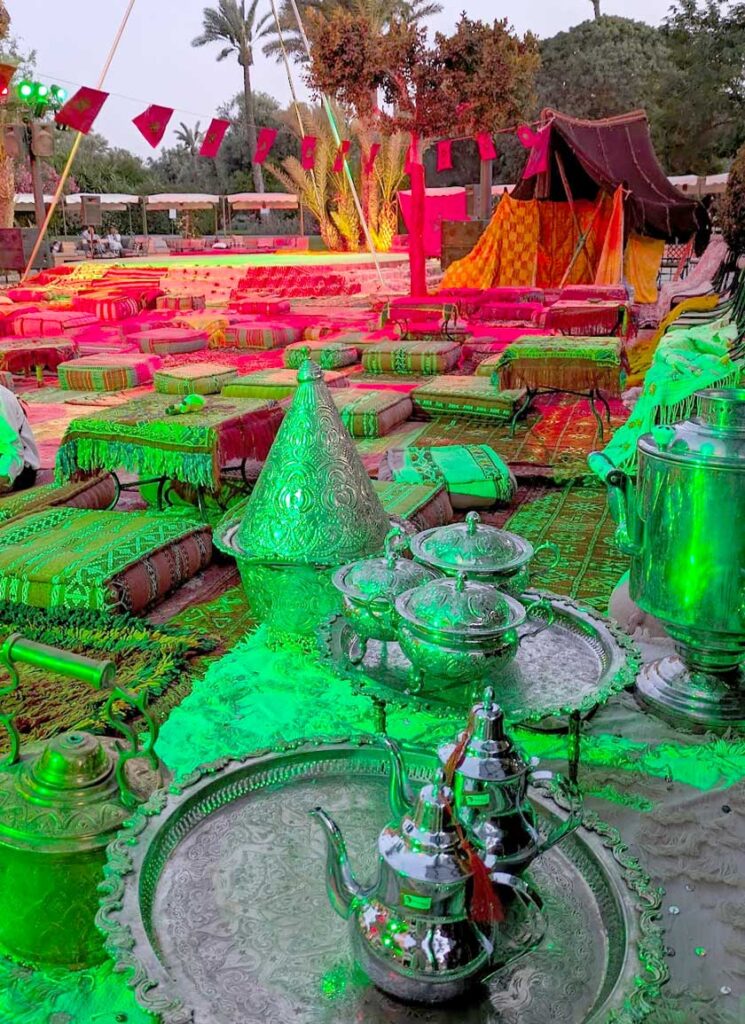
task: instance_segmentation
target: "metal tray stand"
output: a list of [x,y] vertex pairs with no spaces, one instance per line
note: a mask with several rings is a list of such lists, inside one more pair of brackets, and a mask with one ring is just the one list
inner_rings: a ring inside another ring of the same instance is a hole
[[[389,765],[387,753],[375,743],[343,740],[265,752],[244,761],[225,761],[193,774],[183,785],[160,791],[139,809],[110,847],[98,923],[117,969],[125,972],[141,1006],[168,1024],[447,1024],[635,1024],[648,1014],[667,974],[659,926],[660,893],[626,851],[617,831],[590,815],[584,827],[535,862],[530,872],[543,897],[549,927],[541,947],[495,974],[466,1001],[432,1008],[398,1003],[376,990],[353,962],[346,927],[328,905],[324,878],[325,842],[307,811],[320,804],[330,811],[344,831],[357,876],[363,881],[374,873],[376,835],[388,819],[387,790]],[[425,781],[437,767],[433,754],[414,750],[405,753],[412,780]],[[563,813],[547,796],[535,801],[540,815],[549,820]]]

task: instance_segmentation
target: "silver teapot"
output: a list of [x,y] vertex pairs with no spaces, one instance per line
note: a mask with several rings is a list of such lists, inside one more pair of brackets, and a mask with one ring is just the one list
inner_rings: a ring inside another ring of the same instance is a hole
[[[579,827],[582,821],[583,802],[579,790],[563,776],[547,771],[538,771],[538,758],[527,760],[505,730],[503,710],[494,701],[492,688],[486,687],[482,701],[472,708],[467,728],[457,742],[445,745],[438,750],[438,756],[452,776],[456,813],[468,836],[480,852],[488,870],[523,872],[532,861]],[[552,788],[569,815],[545,833],[540,828],[528,794],[529,786]],[[394,758],[398,774],[404,770],[400,758]]]
[[[494,874],[490,880],[454,816],[452,792],[440,781],[423,787],[414,806],[401,820],[384,827],[378,838],[379,865],[377,878],[368,888],[360,884],[353,875],[342,834],[335,822],[319,807],[310,812],[324,828],[328,845],[327,886],[331,904],[339,915],[349,920],[354,955],[374,984],[388,994],[407,1001],[432,1004],[454,999],[497,969],[530,951],[541,939],[545,930],[540,899],[528,883],[508,874]],[[487,920],[475,920],[474,897],[479,864],[495,911]]]

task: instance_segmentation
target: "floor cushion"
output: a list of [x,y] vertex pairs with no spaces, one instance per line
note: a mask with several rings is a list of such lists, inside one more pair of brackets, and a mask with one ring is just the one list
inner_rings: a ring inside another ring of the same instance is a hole
[[0,523],[6,523],[52,507],[64,506],[85,509],[103,510],[108,508],[113,502],[116,495],[116,485],[112,475],[105,473],[59,486],[52,483],[9,494],[0,498]]
[[396,482],[435,485],[445,484],[453,508],[487,507],[497,502],[509,503],[515,495],[517,485],[513,475],[506,464],[493,449],[486,445],[451,445],[453,446],[395,448],[388,451],[381,462],[377,478]]
[[391,372],[404,375],[414,373],[425,375],[443,374],[457,366],[460,356],[460,346],[456,343],[444,341],[411,342],[403,341],[386,341],[367,346],[362,355],[362,366],[368,373],[386,373]]
[[490,379],[482,376],[465,376],[450,375],[438,377],[418,386],[410,393],[415,411],[431,415],[457,415],[498,420],[507,420],[511,418],[517,406],[525,397],[525,389],[499,390]]
[[[493,364],[492,383],[506,389],[523,387],[533,389],[564,389],[568,391],[587,392],[593,389],[605,391],[615,396],[620,396],[622,387],[621,338],[594,336],[586,337],[555,336],[522,338],[508,346]],[[479,369],[482,373],[486,364],[482,363]]]
[[44,310],[33,313],[28,313],[13,318],[10,324],[10,333],[19,337],[58,337],[66,331],[78,329],[94,324],[96,320],[95,316],[89,313],[62,310],[58,311],[50,310]]
[[127,319],[136,315],[140,309],[140,302],[132,296],[116,296],[112,297],[98,296],[79,296],[73,299],[73,308],[83,312],[92,313],[98,320],[109,321],[117,321]]
[[[223,388],[221,394],[227,397],[237,397],[279,399],[293,395],[297,387],[297,371],[288,369],[268,369],[237,377]],[[350,386],[347,377],[336,371],[327,371],[324,375],[324,381],[331,388]]]
[[251,315],[270,316],[278,314],[289,313],[291,308],[290,302],[286,300],[249,300],[243,299],[231,302],[231,308],[238,312]]
[[205,395],[217,393],[238,374],[235,368],[221,364],[205,362],[173,367],[155,372],[154,377],[155,391],[164,394],[200,394]]
[[240,349],[262,349],[283,348],[302,339],[302,327],[249,321],[247,322],[235,322],[229,325],[224,332],[224,341],[213,343],[213,347],[232,347]]
[[138,613],[156,603],[208,565],[213,554],[210,528],[169,514],[83,510],[59,506],[0,527],[0,600],[46,608],[58,607]]
[[154,367],[152,358],[139,354],[118,353],[86,356],[59,364],[57,370],[60,388],[67,390],[90,391],[102,392],[122,390],[149,383],[153,380]]
[[398,517],[410,523],[419,531],[447,524],[452,520],[453,510],[445,483],[421,484],[413,484],[401,482],[375,480],[371,482],[385,509],[391,517]]
[[285,367],[292,369],[298,369],[304,360],[309,359],[317,363],[324,369],[334,369],[355,364],[359,359],[359,351],[356,347],[337,342],[315,341],[303,341],[289,346],[284,350],[283,359]]
[[388,434],[411,416],[413,409],[412,402],[408,394],[392,390],[376,390],[370,391],[353,388],[345,388],[332,396],[343,423],[353,437],[366,438],[382,437]]
[[206,334],[200,331],[170,327],[165,327],[147,331],[135,337],[142,352],[162,354],[169,354],[200,351],[206,349],[208,345],[208,339]]
[[543,313],[545,306],[540,302],[523,301],[513,302],[504,302],[492,301],[481,304],[473,314],[473,318],[482,321],[496,321],[533,323],[535,317]]
[[204,295],[188,294],[163,294],[158,296],[155,301],[155,308],[169,310],[200,310],[206,308],[206,300]]

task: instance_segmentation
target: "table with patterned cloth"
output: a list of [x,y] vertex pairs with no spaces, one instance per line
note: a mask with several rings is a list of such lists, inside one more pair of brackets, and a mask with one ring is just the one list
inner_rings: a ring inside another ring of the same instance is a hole
[[154,390],[161,394],[179,395],[196,394],[204,395],[219,394],[222,388],[237,376],[236,368],[222,364],[206,362],[199,362],[180,366],[176,366],[154,372]]
[[493,384],[491,379],[480,376],[445,375],[436,377],[424,384],[418,386],[410,393],[415,411],[429,415],[445,415],[483,418],[501,421],[509,421],[522,404],[526,394],[525,389],[500,389]]
[[405,341],[384,341],[367,346],[362,355],[362,365],[367,373],[383,373],[435,375],[446,373],[456,367],[460,359],[461,350],[458,343],[446,341],[409,342]]
[[619,397],[623,389],[622,340],[612,336],[569,337],[563,336],[521,338],[509,346],[496,359],[484,361],[479,368],[481,375],[491,370],[491,380],[494,385],[504,388],[526,388],[525,405],[518,411],[524,415],[538,393],[568,393],[588,398],[602,439],[603,433],[602,420],[596,409],[595,402],[600,401],[605,408],[607,419],[610,425],[610,409],[605,396]]
[[589,299],[584,301],[568,300],[559,300],[549,307],[538,317],[537,322],[544,329],[557,331],[562,334],[579,336],[598,335],[604,336],[625,333],[630,320],[631,311],[628,302],[606,301]]
[[59,507],[39,512],[0,527],[0,601],[45,608],[94,609],[137,613],[156,603],[208,565],[212,556],[211,532],[209,528],[183,518],[167,514],[152,513],[96,511]]
[[141,479],[159,483],[159,502],[166,482],[172,480],[192,485],[200,491],[217,491],[220,486],[220,470],[232,462],[264,461],[283,418],[283,408],[273,401],[209,396],[200,411],[169,415],[173,400],[170,396],[152,394],[113,408],[98,409],[91,415],[71,420],[57,454],[56,471],[58,480],[68,480],[80,472],[107,470],[115,474],[121,468],[137,474]]
[[100,355],[90,355],[60,363],[57,368],[60,388],[66,391],[88,391],[101,392],[118,391],[135,387],[152,382],[154,369],[160,365],[160,358],[141,354],[117,353],[108,353]]
[[33,339],[29,338],[1,338],[0,343],[0,369],[13,373],[26,373],[35,368],[39,376],[43,367],[53,371],[63,362],[74,358],[78,352],[78,346],[74,340],[62,338]]

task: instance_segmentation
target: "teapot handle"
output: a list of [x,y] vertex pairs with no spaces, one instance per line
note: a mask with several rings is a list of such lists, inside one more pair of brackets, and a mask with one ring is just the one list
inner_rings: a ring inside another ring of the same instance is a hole
[[543,617],[545,621],[534,629],[520,634],[520,641],[534,637],[538,635],[546,629],[551,627],[555,620],[555,611],[550,601],[544,597],[533,601],[525,607],[527,618]]
[[534,886],[526,880],[507,873],[493,872],[490,877],[492,883],[496,888],[503,887],[510,889],[522,905],[526,913],[525,927],[522,933],[507,941],[501,941],[502,935],[499,926],[496,930],[497,942],[493,951],[493,958],[496,962],[495,968],[483,981],[505,966],[514,962],[535,949],[542,940],[546,931],[547,923],[543,908],[543,901]]
[[[0,648],[0,662],[4,664],[10,676],[10,683],[0,689],[0,698],[8,696],[19,688],[20,680],[17,665],[23,663],[87,683],[97,689],[111,690],[104,708],[104,715],[109,724],[131,743],[127,750],[118,743],[119,755],[114,769],[123,804],[128,807],[135,807],[140,801],[127,782],[125,770],[127,760],[145,756],[155,772],[159,769],[159,761],[154,749],[159,727],[147,713],[145,692],[139,694],[116,685],[116,668],[114,662],[107,660],[99,661],[48,645],[29,640],[16,633],[8,637]],[[148,725],[148,742],[141,749],[139,734],[112,712],[116,702],[123,702],[139,712]],[[14,721],[15,713],[0,713],[0,725],[4,726],[10,738],[10,753],[0,764],[0,768],[16,764],[20,756],[20,735]]]
[[532,573],[531,576],[538,578],[553,570],[559,564],[561,557],[561,552],[559,546],[552,542],[547,541],[542,543],[534,549],[533,560],[535,560],[541,552],[548,551],[552,553],[553,557],[549,562],[542,570]]
[[583,816],[583,800],[577,787],[562,774],[548,771],[534,771],[529,774],[528,778],[530,783],[540,788],[553,788],[557,791],[562,803],[568,806],[569,812],[566,819],[559,821],[544,838],[540,846],[539,853],[544,853],[555,845],[567,835],[573,832],[582,824]]

